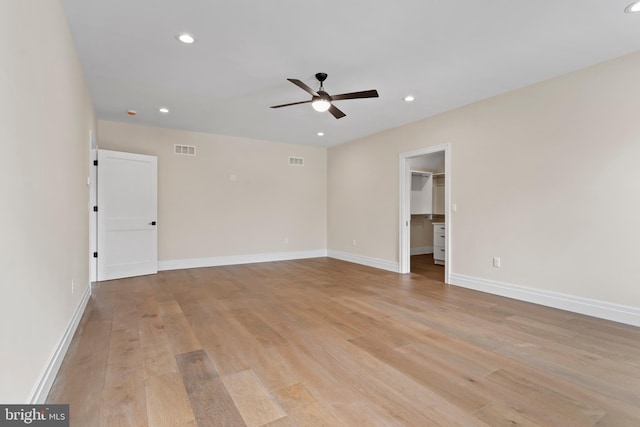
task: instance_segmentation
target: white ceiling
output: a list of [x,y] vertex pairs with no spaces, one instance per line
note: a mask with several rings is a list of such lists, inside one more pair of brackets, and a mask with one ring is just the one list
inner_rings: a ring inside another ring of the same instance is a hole
[[[369,0],[226,0],[63,0],[98,118],[103,119],[309,145],[330,146],[375,133],[632,52],[640,50],[640,14],[624,14],[623,9],[632,0],[403,0],[391,1]],[[314,74],[323,71],[329,75],[324,87],[330,94],[375,89],[381,94],[377,99],[346,100],[335,103],[347,116],[337,121],[328,113],[317,113],[307,104],[271,110],[268,106],[310,99],[309,95],[285,79],[297,78],[317,90]],[[187,31],[197,38],[195,45],[178,44],[175,35]],[[160,105],[172,109],[168,116],[158,113]],[[402,100],[407,93],[417,97],[411,104]],[[137,117],[126,116],[128,109],[137,110]]]

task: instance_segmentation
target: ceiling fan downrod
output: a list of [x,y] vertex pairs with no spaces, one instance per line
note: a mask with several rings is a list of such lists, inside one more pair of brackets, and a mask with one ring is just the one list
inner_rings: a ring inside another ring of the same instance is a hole
[[320,82],[320,89],[318,90],[323,90],[323,83],[327,78],[328,75],[325,73],[316,73],[315,75],[316,79]]

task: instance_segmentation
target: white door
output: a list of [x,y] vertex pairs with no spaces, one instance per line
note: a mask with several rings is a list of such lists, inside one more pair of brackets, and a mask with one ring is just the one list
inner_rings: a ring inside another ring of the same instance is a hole
[[98,281],[157,273],[157,157],[151,156],[104,150],[98,150]]

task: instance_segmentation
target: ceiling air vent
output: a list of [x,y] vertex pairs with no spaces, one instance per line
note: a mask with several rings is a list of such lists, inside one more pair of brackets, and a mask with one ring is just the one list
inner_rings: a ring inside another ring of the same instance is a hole
[[302,166],[304,166],[304,158],[298,157],[294,157],[290,156],[289,159],[289,165]]
[[174,154],[183,155],[195,156],[196,154],[196,147],[194,146],[182,145],[175,144],[174,147]]

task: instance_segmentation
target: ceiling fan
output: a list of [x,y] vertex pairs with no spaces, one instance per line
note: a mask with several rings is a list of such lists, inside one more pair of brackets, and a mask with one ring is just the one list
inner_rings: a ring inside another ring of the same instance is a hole
[[377,90],[371,90],[347,93],[332,96],[324,91],[323,83],[327,77],[327,73],[318,73],[314,75],[320,83],[319,91],[315,91],[301,81],[296,79],[286,79],[304,90],[312,96],[311,100],[297,102],[273,106],[270,108],[278,108],[307,103],[312,103],[313,108],[317,111],[321,112],[328,111],[337,119],[347,116],[333,104],[333,101],[366,98],[374,98],[379,96]]

